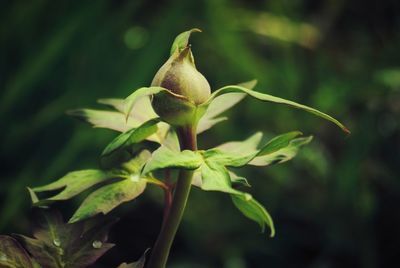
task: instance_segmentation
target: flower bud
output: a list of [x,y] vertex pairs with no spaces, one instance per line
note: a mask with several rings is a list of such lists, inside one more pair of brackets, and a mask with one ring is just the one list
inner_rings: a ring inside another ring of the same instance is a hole
[[182,96],[181,99],[170,94],[155,95],[152,105],[157,114],[164,120],[170,124],[179,126],[192,123],[196,120],[196,106],[197,106],[205,102],[210,96],[211,91],[209,83],[203,75],[196,69],[190,47],[186,46],[182,51],[177,50],[157,72],[152,82],[151,86],[159,86],[167,89],[173,93]]

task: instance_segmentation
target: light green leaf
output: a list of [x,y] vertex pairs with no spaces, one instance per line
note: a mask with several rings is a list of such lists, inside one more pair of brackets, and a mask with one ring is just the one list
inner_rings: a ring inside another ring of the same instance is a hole
[[174,151],[180,151],[180,146],[178,137],[176,132],[174,129],[170,128],[167,133],[164,140],[163,139],[162,145]]
[[144,150],[134,158],[122,165],[126,173],[123,180],[110,183],[96,190],[87,197],[80,206],[69,221],[70,223],[82,220],[100,213],[106,214],[113,209],[123,203],[134,199],[142,193],[146,186],[146,179],[139,174],[143,166],[151,156],[150,151]]
[[203,156],[207,161],[219,164],[225,166],[238,167],[242,166],[246,164],[254,158],[259,152],[257,148],[263,135],[259,132],[242,142],[232,142],[226,143],[214,149],[206,150],[208,151],[203,152]]
[[78,209],[69,221],[71,223],[79,221],[93,216],[100,213],[106,214],[112,210],[116,207],[123,203],[134,199],[141,194],[142,194],[146,186],[146,180],[140,178],[138,174],[130,176],[132,177],[124,180],[109,184],[98,189],[92,193],[86,198]]
[[201,186],[200,184],[201,189],[208,191],[219,191],[229,193],[239,193],[237,190],[233,189],[230,177],[227,169],[223,166],[216,163],[210,162],[206,160],[200,167],[201,173]]
[[245,154],[252,153],[257,150],[262,138],[262,134],[261,132],[257,132],[245,140],[243,141],[238,141],[228,142],[220,145],[215,148],[219,150],[224,153],[235,154]]
[[248,163],[249,165],[260,166],[267,166],[273,164],[277,164],[285,162],[295,157],[299,150],[302,146],[307,144],[312,141],[313,136],[308,137],[293,139],[288,145],[270,153],[265,153],[261,155],[256,157]]
[[210,118],[203,116],[200,120],[197,127],[197,134],[203,133],[204,132],[211,128],[215,125],[221,122],[228,120],[228,118],[226,117],[224,117]]
[[127,121],[125,115],[122,113],[114,111],[99,110],[89,109],[77,109],[75,110],[71,110],[66,113],[69,115],[74,116],[90,124],[95,128],[104,128],[109,129],[120,132],[124,132],[138,125],[138,122],[132,119]]
[[230,181],[231,179],[232,185],[233,187],[238,186],[242,186],[251,187],[251,186],[246,178],[238,176],[238,175],[231,171],[229,171]]
[[[139,98],[136,100],[132,109],[134,112],[130,113],[129,120],[133,120],[139,124],[141,124],[151,119],[158,117],[154,110],[153,110],[149,96],[146,96]],[[124,114],[126,110],[126,101],[123,99],[110,98],[102,99],[97,100],[98,103],[110,106],[111,107]]]
[[61,192],[49,198],[44,199],[37,202],[32,201],[34,202],[34,205],[42,205],[43,202],[55,201],[66,200],[77,195],[82,192],[97,184],[102,183],[108,180],[115,178],[120,178],[124,176],[122,174],[92,169],[94,170],[85,170],[70,172],[65,175],[65,176],[54,182],[44,186],[32,188],[31,191],[37,194],[37,193],[58,190],[62,190]]
[[[127,120],[124,113],[126,104],[125,100],[121,99],[102,99],[98,100],[99,103],[107,105],[116,109],[117,111],[86,109],[77,109],[68,111],[67,114],[74,116],[90,124],[96,128],[104,128],[114,130],[120,132],[125,132],[138,127],[145,122],[155,118],[157,118],[157,116],[152,108],[149,97],[147,96],[138,99],[133,105],[132,111]],[[163,122],[159,122],[157,126],[158,128],[157,132],[147,137],[147,140],[161,143],[163,140],[169,128],[169,125]]]
[[347,133],[351,133],[344,125],[334,118],[328,115],[313,108],[291,101],[287,100],[267,94],[262,93],[250,90],[244,87],[236,85],[232,85],[230,86],[226,86],[217,90],[213,92],[208,101],[202,104],[202,106],[206,106],[210,105],[215,98],[223,94],[235,92],[240,92],[245,93],[255,98],[260,100],[274,103],[283,104],[306,111],[325,119],[332,122],[338,126]]
[[[218,116],[238,103],[247,96],[247,93],[234,92],[233,93],[229,93],[221,95],[215,98],[210,104],[207,108],[205,114],[201,118],[198,124],[197,133],[201,133],[209,129],[216,124],[228,119],[225,117],[216,117]],[[250,81],[239,84],[241,86],[251,90],[256,86],[257,82],[255,79]]]
[[201,32],[201,30],[196,28],[191,29],[191,30],[180,33],[175,39],[173,43],[171,48],[170,55],[175,54],[173,53],[177,50],[179,51],[183,49],[188,46],[189,39],[191,34],[195,32]]
[[151,159],[147,162],[141,174],[146,174],[153,171],[158,169],[169,168],[197,169],[203,162],[202,156],[197,152],[192,151],[188,150],[180,151],[176,151],[162,145],[160,148],[153,152]]
[[239,194],[235,194],[231,195],[234,204],[245,216],[259,224],[263,232],[265,231],[265,225],[269,226],[270,230],[270,237],[273,237],[275,234],[275,230],[272,218],[264,207],[258,202],[248,193],[241,193]]
[[156,118],[157,119],[152,119],[144,123],[138,127],[121,134],[114,139],[102,152],[102,156],[107,155],[119,149],[128,147],[133,144],[138,143],[146,139],[151,135],[157,132],[158,128],[156,127],[160,120]]
[[292,131],[294,132],[290,132],[283,134],[282,134],[270,140],[267,144],[263,146],[262,150],[259,152],[258,156],[269,154],[288,146],[291,141],[302,134],[300,131]]

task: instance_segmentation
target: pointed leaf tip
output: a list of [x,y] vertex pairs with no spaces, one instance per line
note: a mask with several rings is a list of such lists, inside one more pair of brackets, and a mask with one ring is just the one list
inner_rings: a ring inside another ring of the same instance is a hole
[[226,93],[239,92],[245,93],[250,96],[259,100],[266,102],[270,102],[278,104],[283,104],[295,108],[306,111],[310,113],[320,117],[326,120],[330,121],[342,129],[344,132],[349,133],[349,131],[343,124],[333,117],[314,108],[304,105],[291,101],[281,98],[259,92],[253,91],[239,85],[230,85],[221,88],[213,92],[210,97],[205,103],[201,104],[202,106],[206,106],[210,105],[215,98]]
[[175,39],[173,43],[170,51],[170,55],[175,54],[173,53],[177,50],[179,51],[188,46],[189,40],[190,37],[192,33],[197,32],[201,32],[203,31],[197,28],[194,28],[187,31],[180,33]]

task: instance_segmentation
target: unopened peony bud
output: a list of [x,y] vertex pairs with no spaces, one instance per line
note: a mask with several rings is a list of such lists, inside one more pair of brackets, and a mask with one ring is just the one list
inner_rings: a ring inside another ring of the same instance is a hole
[[196,106],[197,106],[205,102],[210,96],[211,91],[209,83],[203,75],[196,69],[190,47],[188,46],[180,51],[178,49],[157,72],[152,82],[151,86],[160,86],[167,89],[171,92],[186,98],[186,100],[166,94],[159,96],[155,96],[153,100],[153,107],[158,115],[164,120],[170,124],[179,126],[189,124],[196,120]]

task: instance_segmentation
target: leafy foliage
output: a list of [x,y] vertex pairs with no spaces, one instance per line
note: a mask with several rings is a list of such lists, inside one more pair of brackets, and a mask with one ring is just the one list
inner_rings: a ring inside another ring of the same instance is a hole
[[[71,223],[85,219],[100,213],[106,214],[113,209],[123,203],[131,200],[142,194],[146,186],[147,182],[146,178],[141,175],[141,170],[143,166],[150,157],[150,153],[145,150],[128,162],[123,164],[120,170],[104,171],[98,170],[80,171],[71,173],[57,181],[46,186],[31,188],[32,201],[38,206],[53,201],[65,200],[71,198],[89,188],[98,184],[109,183],[97,189],[87,197],[69,221]],[[42,192],[55,190],[65,188],[59,193],[54,196],[40,200],[37,198],[36,194]]]
[[95,185],[106,181],[115,178],[119,178],[123,175],[110,171],[96,170],[85,170],[70,172],[58,180],[45,186],[37,187],[31,189],[31,192],[36,193],[46,192],[50,191],[61,190],[61,192],[51,197],[44,199],[40,202],[35,202],[33,199],[34,205],[39,205],[53,201],[67,200],[77,195]]
[[[84,170],[71,172],[57,181],[45,186],[29,189],[32,201],[37,206],[43,206],[51,202],[66,200],[97,186],[85,199],[69,221],[70,225],[64,224],[60,216],[55,214],[45,215],[42,225],[34,231],[34,238],[19,236],[30,254],[44,267],[86,267],[107,251],[113,245],[105,243],[109,224],[103,223],[100,229],[87,228],[82,221],[98,214],[106,214],[121,204],[133,200],[143,193],[148,183],[152,183],[163,188],[166,198],[165,220],[161,232],[167,231],[169,236],[159,235],[169,239],[174,236],[188,196],[192,177],[196,177],[193,184],[207,191],[218,191],[230,194],[233,203],[246,217],[258,223],[263,232],[268,225],[273,237],[275,233],[273,221],[266,209],[249,194],[239,190],[240,185],[249,186],[247,179],[238,176],[228,169],[249,165],[265,166],[290,160],[296,155],[300,147],[310,142],[313,137],[298,137],[303,134],[298,131],[291,132],[278,136],[266,143],[262,143],[263,133],[257,133],[245,140],[226,143],[207,150],[197,150],[196,135],[227,119],[219,115],[241,101],[247,95],[262,101],[283,104],[309,112],[334,123],[346,132],[350,132],[343,124],[329,115],[307,106],[267,94],[253,91],[256,81],[220,88],[210,95],[210,87],[208,82],[194,66],[194,60],[189,43],[190,34],[200,30],[192,29],[177,36],[172,46],[171,51],[173,61],[167,61],[165,70],[161,68],[160,81],[151,84],[161,86],[142,87],[136,90],[124,100],[116,99],[100,99],[99,103],[109,106],[114,111],[106,110],[82,109],[70,111],[71,115],[78,116],[96,127],[106,128],[122,132],[108,144],[101,155],[102,159],[121,151],[131,154],[131,161],[118,163],[117,168],[104,170]],[[177,183],[167,178],[165,183],[153,176],[153,172],[162,169],[184,169],[193,171],[180,173]],[[124,263],[119,267],[144,267],[145,258],[145,254],[138,262],[128,264]],[[192,141],[192,145],[180,150],[178,144],[184,140],[177,140],[177,132],[181,138]],[[155,146],[147,148],[151,151],[135,148],[147,140],[156,142]],[[19,251],[17,261],[30,261],[23,258],[23,252]],[[39,196],[53,191],[59,191],[44,199]],[[166,259],[164,255],[162,262],[157,267],[165,266]],[[169,252],[169,248],[163,248],[164,252]],[[150,258],[150,266],[155,257]],[[159,119],[154,111],[158,111]],[[157,253],[158,242],[155,246]]]
[[21,235],[15,235],[21,242],[23,247],[13,238],[9,236],[0,236],[0,267],[19,268],[82,268],[87,267],[92,264],[105,253],[115,245],[106,242],[109,229],[115,221],[113,220],[95,219],[73,224],[66,224],[59,213],[54,211],[42,211],[40,215],[37,219],[37,225],[34,229],[33,234],[34,238]]
[[33,268],[38,267],[36,263],[31,258],[22,246],[12,237],[4,235],[0,235],[0,267],[9,268]]
[[140,125],[139,127],[130,129],[129,131],[123,133],[118,136],[106,147],[102,153],[102,156],[109,154],[119,149],[128,147],[134,144],[139,143],[147,138],[153,134],[157,132],[158,128],[157,127],[157,123],[159,123],[159,119],[152,119]]

